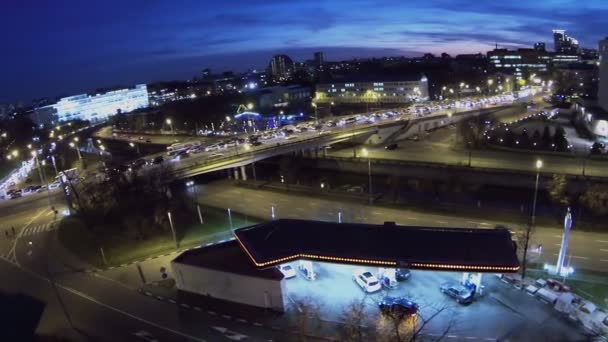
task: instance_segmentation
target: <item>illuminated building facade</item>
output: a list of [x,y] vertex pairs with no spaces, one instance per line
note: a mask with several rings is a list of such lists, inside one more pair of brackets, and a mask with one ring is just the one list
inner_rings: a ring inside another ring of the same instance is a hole
[[488,52],[487,54],[490,65],[495,71],[507,73],[515,75],[518,78],[525,77],[530,74],[546,72],[552,62],[552,56],[544,51],[533,49],[521,49],[516,49],[518,50],[496,49]]
[[578,54],[579,45],[578,40],[574,38],[567,35],[565,30],[556,29],[553,30],[554,42],[554,49],[557,54],[576,55]]
[[132,88],[121,89],[93,95],[83,94],[61,98],[58,103],[52,105],[56,111],[57,120],[59,122],[79,119],[94,122],[102,121],[120,112],[124,113],[149,106],[147,86],[143,83]]
[[415,77],[398,76],[358,77],[354,77],[327,83],[322,83],[317,85],[315,97],[314,101],[320,103],[404,103],[418,101],[428,100],[429,96],[427,77],[419,75]]

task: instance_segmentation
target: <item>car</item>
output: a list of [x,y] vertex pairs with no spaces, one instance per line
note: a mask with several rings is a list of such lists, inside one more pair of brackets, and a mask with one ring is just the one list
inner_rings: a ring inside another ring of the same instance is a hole
[[205,146],[205,151],[208,152],[214,151],[219,149],[220,148],[218,144],[214,144],[210,145],[209,144],[206,148]]
[[395,279],[398,281],[404,281],[410,278],[411,274],[410,270],[406,268],[397,268],[395,274]]
[[441,292],[456,300],[457,303],[462,304],[470,304],[473,300],[474,294],[472,290],[454,281],[452,281],[441,284],[440,289]]
[[278,268],[284,276],[286,280],[294,277],[296,276],[296,272],[294,268],[289,264],[282,264],[278,266]]
[[144,140],[144,137],[143,136],[139,136],[138,139],[139,140]]
[[353,279],[361,288],[363,290],[367,293],[371,293],[376,292],[381,290],[381,285],[377,277],[370,272],[363,269],[358,269],[353,272]]
[[222,153],[214,153],[210,155],[208,159],[211,159],[223,157],[225,155]]
[[134,169],[136,169],[140,168],[146,164],[146,161],[142,159],[138,159],[131,163],[131,167]]
[[53,190],[59,188],[60,184],[59,182],[54,182],[50,184],[49,184],[48,188],[49,190]]
[[391,144],[390,144],[386,146],[385,147],[386,150],[394,150],[398,148],[398,144],[394,143],[393,143]]
[[397,297],[385,296],[379,301],[378,306],[381,312],[386,315],[389,315],[398,317],[415,316],[417,315],[419,307],[416,303],[404,297]]
[[37,191],[35,192],[40,193],[44,191],[46,191],[47,187],[46,185],[41,185],[37,190]]
[[253,146],[258,146],[262,145],[262,142],[256,140],[256,141],[251,142],[250,144]]
[[145,141],[146,143],[150,143],[153,142],[149,139],[146,139]]
[[152,163],[156,165],[160,164],[164,162],[164,157],[162,156],[159,156],[155,157],[152,161]]
[[15,191],[10,192],[6,195],[8,195],[9,199],[15,199],[23,196],[21,190],[17,190]]

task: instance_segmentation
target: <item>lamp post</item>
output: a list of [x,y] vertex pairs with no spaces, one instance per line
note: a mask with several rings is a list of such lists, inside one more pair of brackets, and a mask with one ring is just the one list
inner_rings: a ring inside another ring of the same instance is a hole
[[132,148],[135,148],[136,150],[137,155],[140,156],[140,152],[138,144],[132,143],[134,142],[129,142],[129,146]]
[[[537,171],[536,175],[535,188],[533,202],[532,211],[530,221],[525,231],[523,251],[522,266],[522,284],[524,280],[526,275],[527,263],[527,256],[529,243],[531,235],[535,225],[536,213],[536,206],[538,189],[539,181],[540,171],[543,165],[542,160],[538,159],[536,162],[535,167]],[[522,290],[524,289],[523,285]]]
[[543,166],[543,164],[542,160],[538,159],[535,166],[537,171],[536,175],[535,188],[532,211],[531,220],[531,225],[533,228],[535,224],[536,214],[536,209],[537,197],[539,181],[540,171]]
[[367,158],[368,166],[368,183],[369,181],[368,195],[369,205],[373,204],[373,193],[372,186],[371,165],[371,158],[369,157],[369,153],[367,149],[363,148],[361,152],[362,156]]
[[315,120],[315,124],[318,125],[318,121],[317,104],[315,102],[311,102],[311,105],[314,109]]
[[41,183],[46,185],[47,196],[49,205],[52,209],[51,197],[50,196],[50,191],[48,185],[48,181],[47,183],[46,178],[43,174],[43,171],[42,171],[40,162],[38,158],[37,153],[36,151],[31,151],[31,153],[35,160],[39,175]]
[[169,125],[171,130],[172,134],[175,134],[174,129],[174,125],[173,127],[172,120],[169,118],[167,118],[165,122]]
[[73,142],[70,142],[69,145],[70,147],[75,149],[77,153],[79,160],[82,160],[82,156],[79,150],[77,145]]

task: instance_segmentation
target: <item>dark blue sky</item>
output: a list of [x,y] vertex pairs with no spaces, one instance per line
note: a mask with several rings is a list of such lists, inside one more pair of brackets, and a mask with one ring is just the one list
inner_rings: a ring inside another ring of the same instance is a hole
[[608,0],[534,0],[526,1],[462,0],[280,0],[167,1],[153,0],[104,0],[100,1],[64,0],[2,0],[0,7],[0,37],[3,48],[0,52],[0,101],[29,100],[35,97],[75,94],[99,87],[167,79],[187,79],[209,66],[216,71],[264,67],[273,53],[288,53],[296,60],[307,59],[314,50],[324,50],[327,60],[388,55],[416,55],[426,52],[451,54],[485,52],[497,43],[504,47],[526,46],[538,41],[546,41],[552,49],[551,28],[562,28],[581,41],[583,47],[597,47],[597,41],[608,35]]

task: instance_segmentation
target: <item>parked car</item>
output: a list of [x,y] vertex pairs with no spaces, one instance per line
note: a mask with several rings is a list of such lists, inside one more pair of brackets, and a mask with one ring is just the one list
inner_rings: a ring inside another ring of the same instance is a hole
[[385,147],[386,150],[393,150],[397,149],[398,145],[399,144],[393,143],[391,144],[390,144],[386,146]]
[[253,146],[257,146],[262,145],[262,142],[256,140],[256,141],[251,142],[252,147]]
[[462,304],[470,304],[473,300],[473,291],[456,282],[445,282],[440,287],[440,291],[445,294],[456,300],[457,303]]
[[378,305],[380,310],[383,314],[390,315],[396,317],[416,316],[418,312],[419,306],[414,302],[404,297],[395,297],[385,296],[379,301]]
[[363,290],[367,293],[372,293],[381,290],[381,285],[379,281],[376,276],[375,276],[370,272],[363,269],[358,269],[353,272],[353,279],[361,288]]
[[406,268],[397,268],[395,274],[395,279],[398,281],[404,281],[410,278],[411,274],[410,270]]
[[53,190],[59,188],[60,184],[59,182],[54,182],[50,184],[49,184],[48,188],[50,189],[48,190]]
[[159,156],[155,157],[152,161],[152,163],[156,165],[160,164],[164,162],[164,157],[162,156]]
[[278,266],[278,267],[282,274],[284,275],[285,279],[289,279],[295,277],[296,275],[295,269],[289,264],[282,264]]

